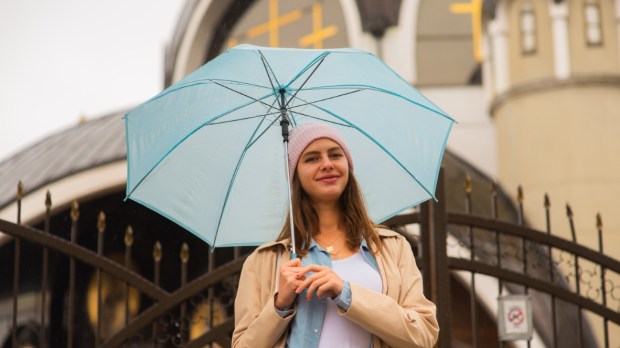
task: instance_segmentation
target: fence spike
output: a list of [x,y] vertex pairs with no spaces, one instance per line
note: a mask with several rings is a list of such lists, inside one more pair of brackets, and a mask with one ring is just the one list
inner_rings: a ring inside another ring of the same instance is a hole
[[160,262],[163,256],[161,243],[158,241],[156,241],[154,245],[153,252],[153,258],[156,262]]
[[134,232],[132,226],[130,225],[128,225],[125,232],[124,242],[127,247],[131,247],[134,241],[134,235],[133,237]]
[[523,190],[521,185],[519,185],[517,189],[517,199],[519,203],[523,203],[524,197]]
[[468,172],[467,174],[466,172],[466,177],[465,190],[467,194],[471,193],[472,189],[472,184],[471,177]]
[[600,212],[596,214],[596,226],[598,230],[602,230],[603,226],[602,219]]
[[551,234],[551,228],[550,209],[550,205],[551,205],[548,193],[545,193],[544,198],[545,215],[546,227],[547,234]]
[[101,210],[98,216],[97,227],[99,232],[102,233],[105,231],[106,225],[106,217],[104,212],[102,211]]
[[17,197],[18,199],[22,199],[24,195],[24,186],[22,181],[21,180],[18,182],[17,189]]
[[498,186],[496,181],[494,179],[491,183],[491,194],[494,195],[497,193],[497,188]]
[[567,217],[572,219],[573,217],[573,212],[571,207],[569,203],[567,203],[566,206],[566,211]]
[[[568,203],[566,204],[567,216],[569,220],[570,230],[572,238],[572,241],[576,243],[576,232],[574,224],[573,216],[573,212],[571,207]],[[574,274],[578,274],[577,272]]]
[[187,263],[189,259],[189,248],[187,244],[188,243],[183,243],[181,250],[180,257],[183,263]]
[[78,202],[74,200],[71,205],[71,209],[70,216],[72,221],[77,221],[79,217],[79,206]]
[[52,205],[51,194],[49,190],[46,191],[45,205],[47,209],[50,209]]

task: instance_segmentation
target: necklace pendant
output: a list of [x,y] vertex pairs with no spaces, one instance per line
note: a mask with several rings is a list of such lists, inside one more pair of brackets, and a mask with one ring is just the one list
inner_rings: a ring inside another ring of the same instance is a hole
[[334,254],[334,247],[332,245],[328,245],[326,248],[326,250],[329,254],[333,256]]

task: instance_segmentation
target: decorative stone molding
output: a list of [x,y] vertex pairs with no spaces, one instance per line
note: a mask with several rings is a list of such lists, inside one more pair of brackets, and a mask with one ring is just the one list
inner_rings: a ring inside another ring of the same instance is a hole
[[566,79],[545,78],[516,85],[512,87],[504,93],[495,97],[490,106],[490,116],[494,117],[499,108],[508,102],[516,98],[531,94],[537,94],[548,90],[564,88],[577,86],[581,87],[592,86],[606,86],[620,89],[620,74],[618,75],[598,75],[572,76]]

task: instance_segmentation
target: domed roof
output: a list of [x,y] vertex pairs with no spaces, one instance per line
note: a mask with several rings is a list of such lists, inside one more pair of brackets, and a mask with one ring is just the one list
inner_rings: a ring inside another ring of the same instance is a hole
[[0,163],[0,208],[3,208],[15,200],[18,182],[22,180],[26,192],[31,192],[53,182],[73,174],[99,166],[117,161],[126,159],[126,152],[123,116],[126,112],[116,112],[103,117],[83,122],[75,126],[58,132],[43,139]]

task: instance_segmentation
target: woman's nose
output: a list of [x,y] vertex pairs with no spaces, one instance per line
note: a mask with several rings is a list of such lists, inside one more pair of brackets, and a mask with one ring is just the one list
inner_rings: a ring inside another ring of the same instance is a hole
[[321,161],[321,169],[324,170],[333,169],[333,164],[330,158],[328,157],[323,157]]

